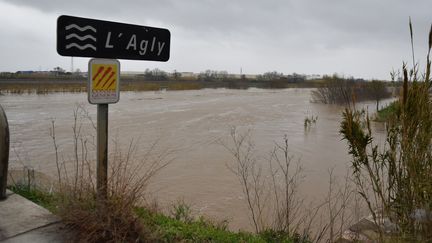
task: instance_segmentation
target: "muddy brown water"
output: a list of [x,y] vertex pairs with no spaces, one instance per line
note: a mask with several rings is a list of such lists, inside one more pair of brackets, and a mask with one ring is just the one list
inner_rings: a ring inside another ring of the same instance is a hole
[[[272,90],[253,89],[243,90],[215,89],[207,89],[196,91],[136,92],[122,92],[119,103],[109,106],[109,124],[110,138],[127,145],[132,138],[139,144],[137,154],[140,155],[140,144],[144,147],[158,140],[158,147],[173,150],[172,163],[153,179],[149,189],[152,195],[165,208],[177,200],[183,200],[189,204],[196,213],[220,220],[227,219],[233,229],[252,229],[242,191],[237,178],[226,166],[232,162],[232,157],[222,144],[228,144],[230,140],[230,128],[235,127],[241,131],[250,130],[259,156],[264,164],[276,141],[282,143],[283,136],[287,134],[289,141],[289,148],[292,154],[301,161],[305,176],[301,188],[302,193],[313,201],[321,197],[328,187],[328,170],[333,167],[336,175],[343,176],[349,167],[350,157],[347,153],[347,146],[338,133],[342,108],[334,105],[315,104],[310,102],[310,89],[294,89]],[[55,176],[56,170],[52,140],[49,135],[51,120],[55,119],[57,140],[62,160],[71,160],[73,113],[74,107],[78,104],[88,111],[89,116],[96,120],[96,106],[88,104],[86,93],[55,93],[46,95],[14,95],[8,94],[0,96],[0,101],[8,116],[11,133],[11,168],[18,169],[24,165],[46,174]],[[304,128],[304,118],[311,115],[319,117],[317,121],[307,132]],[[91,127],[88,121],[83,128],[83,133],[91,134]],[[371,102],[361,104],[371,110],[376,105]]]

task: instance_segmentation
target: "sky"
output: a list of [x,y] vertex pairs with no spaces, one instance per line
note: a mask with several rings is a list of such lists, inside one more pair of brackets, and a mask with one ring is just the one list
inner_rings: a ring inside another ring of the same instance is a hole
[[[427,39],[432,21],[432,0],[426,0],[260,0],[122,0],[75,0],[71,1],[33,0],[0,0],[0,72],[24,70],[50,70],[58,66],[70,71],[72,58],[60,56],[56,51],[56,28],[57,18],[61,15],[68,15],[170,29],[171,34],[170,61],[164,62],[121,60],[122,71],[143,71],[147,68],[157,68],[170,72],[174,70],[181,72],[200,72],[208,69],[238,73],[256,74],[271,71],[281,72],[285,74],[295,73],[312,74],[337,74],[368,79],[390,79],[389,71],[400,69],[403,61],[412,63],[408,18],[412,18],[414,29],[415,61],[424,67],[427,51]],[[73,62],[75,68],[86,72],[89,58],[74,57]]]

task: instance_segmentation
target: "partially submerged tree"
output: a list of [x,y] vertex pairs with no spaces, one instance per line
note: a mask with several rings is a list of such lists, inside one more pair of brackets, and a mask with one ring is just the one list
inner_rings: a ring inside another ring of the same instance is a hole
[[368,88],[369,94],[372,99],[376,101],[376,111],[380,110],[379,109],[379,102],[383,99],[390,97],[390,92],[388,91],[386,83],[382,81],[374,80],[368,84]]

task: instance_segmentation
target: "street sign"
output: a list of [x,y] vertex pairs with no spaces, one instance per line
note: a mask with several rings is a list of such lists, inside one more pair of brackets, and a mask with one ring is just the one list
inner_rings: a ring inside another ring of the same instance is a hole
[[166,29],[120,23],[61,15],[57,21],[57,52],[63,56],[91,57],[121,59],[143,60],[158,61],[168,61],[170,52],[170,32]]
[[170,54],[170,32],[166,29],[120,23],[62,15],[57,20],[57,53],[63,56],[90,57],[94,58],[89,61],[88,74],[88,101],[92,104],[97,104],[97,175],[96,180],[98,197],[102,200],[107,199],[108,155],[108,104],[119,102],[120,63],[117,59],[145,60],[154,61],[168,61]]
[[88,87],[88,99],[89,103],[94,104],[105,104],[116,103],[119,101],[120,91],[119,85],[120,79],[120,64],[118,60],[110,59],[91,59],[89,62]]

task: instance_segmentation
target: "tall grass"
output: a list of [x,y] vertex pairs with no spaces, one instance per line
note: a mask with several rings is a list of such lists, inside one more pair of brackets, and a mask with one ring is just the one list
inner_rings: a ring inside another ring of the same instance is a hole
[[[414,63],[412,68],[408,70],[407,65],[403,63],[403,91],[395,106],[395,110],[388,120],[386,132],[386,140],[384,146],[379,146],[370,125],[370,120],[367,113],[348,108],[344,111],[341,126],[341,134],[348,143],[349,147],[349,153],[353,156],[352,164],[354,180],[361,195],[367,204],[376,224],[380,234],[380,241],[385,241],[388,234],[385,224],[387,218],[392,226],[390,231],[400,240],[425,242],[432,240],[432,103],[430,97],[431,82],[430,77],[430,52],[432,45],[432,25],[429,37],[429,47],[425,71],[423,75],[418,74],[419,66]],[[410,32],[412,41],[412,26],[410,20]]]
[[146,189],[152,177],[172,161],[170,150],[157,151],[157,142],[152,143],[141,157],[137,158],[138,143],[131,141],[125,150],[116,139],[112,140],[112,151],[109,156],[108,195],[105,201],[97,197],[95,171],[95,161],[90,159],[89,153],[94,152],[93,141],[94,135],[84,133],[83,122],[90,123],[93,127],[90,133],[95,132],[95,128],[87,113],[82,107],[78,106],[74,110],[73,116],[72,137],[73,142],[72,149],[72,161],[63,161],[59,159],[69,156],[60,155],[56,135],[55,122],[52,120],[50,135],[52,139],[56,156],[57,173],[58,181],[55,193],[57,202],[55,211],[62,219],[65,224],[76,233],[76,241],[85,242],[146,242],[154,240],[155,233],[150,231],[137,215],[134,207],[147,204]]

